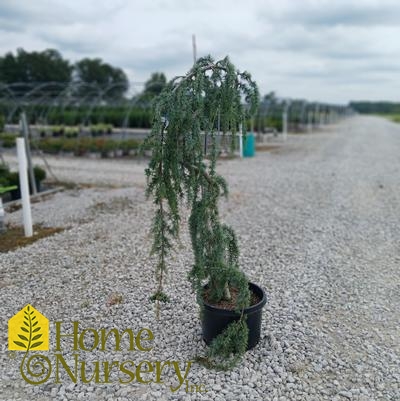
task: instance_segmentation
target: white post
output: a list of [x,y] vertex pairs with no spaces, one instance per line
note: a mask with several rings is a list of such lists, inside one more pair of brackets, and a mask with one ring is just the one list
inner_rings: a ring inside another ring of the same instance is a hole
[[5,230],[5,225],[4,218],[5,214],[2,201],[1,194],[0,197],[0,233],[3,233]]
[[28,169],[32,188],[33,195],[36,195],[37,193],[36,183],[34,173],[31,156],[30,146],[29,139],[29,129],[25,112],[22,112],[21,117],[21,127],[23,136],[25,139],[26,152],[27,164]]
[[23,211],[23,216],[24,232],[26,237],[31,237],[33,234],[32,221],[30,200],[29,187],[27,173],[27,162],[25,150],[25,143],[24,138],[17,138],[17,151],[19,170],[19,178]]
[[239,135],[239,154],[240,158],[243,158],[243,139],[242,128],[242,124],[240,124],[239,128],[239,132],[238,137]]
[[312,132],[312,112],[310,111],[308,111],[308,125],[307,123],[308,129],[307,127],[308,133],[310,133]]
[[282,115],[282,125],[283,137],[283,141],[286,141],[287,139],[287,121],[288,115],[287,110],[284,110],[283,114]]
[[319,104],[316,104],[314,111],[314,124],[317,129],[319,125]]

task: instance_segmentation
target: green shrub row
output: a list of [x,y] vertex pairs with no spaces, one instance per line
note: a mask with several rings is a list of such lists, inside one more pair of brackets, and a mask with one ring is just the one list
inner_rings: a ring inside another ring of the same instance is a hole
[[108,124],[117,127],[121,127],[125,126],[132,128],[151,128],[152,114],[151,110],[141,109],[133,109],[129,111],[125,108],[120,109],[108,108],[104,108],[102,109],[95,109],[91,111],[83,109],[65,110],[61,110],[55,109],[50,111],[47,116],[47,123],[52,124],[79,125],[80,124]]
[[[19,187],[19,176],[18,172],[10,171],[8,165],[0,163],[0,187],[16,186]],[[35,179],[37,186],[39,186],[41,181],[43,181],[46,177],[46,172],[42,168],[38,166],[34,166],[33,170]]]
[[[152,121],[152,110],[149,108],[133,107],[128,104],[124,106],[105,106],[92,108],[88,106],[74,107],[52,107],[41,105],[25,105],[24,107],[30,124],[66,125],[69,126],[106,124],[115,127],[144,128],[150,128]],[[10,111],[13,110],[12,119],[12,124],[17,124],[22,110],[18,108],[14,111],[14,104],[0,102],[0,115],[9,115]]]
[[0,133],[0,145],[5,148],[11,148],[15,147],[17,135],[12,133]]
[[[262,132],[266,130],[266,129],[273,128],[280,132],[281,130],[282,132],[282,117],[280,116],[272,116],[264,117],[256,116],[254,119],[253,126],[255,131],[258,132]],[[247,128],[249,132],[251,129],[251,122],[247,120]]]
[[72,153],[76,156],[83,156],[89,153],[100,153],[102,157],[108,157],[110,153],[120,151],[123,156],[127,156],[133,153],[136,154],[139,148],[140,144],[139,140],[131,139],[121,141],[117,141],[112,139],[98,138],[83,137],[78,139],[68,138],[45,138],[40,140],[34,141],[33,146],[41,150],[46,153],[53,154],[57,154],[61,152]]
[[[51,136],[56,137],[77,138],[79,134],[81,127],[73,127],[61,125],[53,125],[45,127],[40,130],[40,135],[42,138]],[[110,124],[104,124],[100,123],[98,124],[94,124],[86,127],[89,131],[93,137],[100,136],[106,134],[112,134],[113,126]]]
[[388,116],[390,116],[390,118],[393,122],[400,123],[400,114],[393,114]]
[[[282,132],[283,125],[282,116],[278,115],[273,116],[269,116],[265,117],[256,116],[253,123],[254,130],[257,132],[263,132],[269,128],[275,128],[278,132]],[[303,125],[308,123],[308,120],[306,121],[299,116],[290,116],[288,123],[292,128],[297,128]],[[251,128],[251,122],[247,120],[247,128],[250,132]],[[318,123],[314,116],[310,122],[314,124]]]

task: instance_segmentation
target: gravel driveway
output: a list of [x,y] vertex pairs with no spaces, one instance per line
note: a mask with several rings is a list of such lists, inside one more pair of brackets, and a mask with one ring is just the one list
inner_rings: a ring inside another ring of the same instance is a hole
[[[65,191],[32,206],[34,221],[53,226],[66,227],[65,231],[16,251],[0,255],[0,309],[1,313],[0,400],[288,400],[379,401],[400,400],[400,126],[376,117],[355,117],[320,133],[289,136],[288,142],[270,152],[260,152],[252,159],[222,161],[218,167],[230,184],[230,199],[221,204],[222,217],[237,230],[241,251],[241,265],[250,279],[265,287],[268,297],[263,317],[262,337],[258,346],[246,355],[241,365],[229,372],[214,372],[193,363],[187,378],[190,383],[208,392],[186,393],[184,386],[174,394],[168,386],[177,386],[177,377],[171,368],[165,370],[164,383],[139,384],[135,381],[128,385],[118,384],[118,371],[110,372],[115,384],[73,383],[65,373],[61,384],[54,383],[54,369],[49,381],[39,386],[28,385],[22,380],[19,369],[23,354],[9,355],[7,348],[7,320],[29,302],[51,321],[51,351],[55,348],[54,321],[62,321],[67,332],[73,321],[79,321],[81,328],[151,329],[154,334],[154,349],[149,352],[92,351],[79,354],[84,361],[179,361],[182,365],[204,351],[195,299],[186,280],[186,274],[192,262],[188,232],[183,229],[177,253],[172,256],[166,291],[171,297],[171,303],[165,306],[158,322],[148,298],[155,285],[153,275],[154,260],[149,257],[152,203],[144,198],[144,162],[48,158],[54,172],[63,180],[97,184],[94,188]],[[74,359],[71,342],[66,342],[63,358],[72,365]],[[7,215],[10,222],[20,222],[21,211]],[[15,158],[6,156],[11,165]]]

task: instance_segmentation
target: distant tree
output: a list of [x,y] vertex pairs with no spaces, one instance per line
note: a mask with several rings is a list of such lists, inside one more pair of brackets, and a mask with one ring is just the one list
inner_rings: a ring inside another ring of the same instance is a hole
[[264,95],[263,100],[265,102],[270,102],[274,103],[278,100],[277,99],[276,95],[274,91],[269,92],[268,94]]
[[276,112],[280,113],[280,101],[277,97],[275,92],[271,91],[263,97],[261,102],[260,105],[260,110],[261,114],[263,114],[267,113],[270,115],[275,114]]
[[[8,52],[4,57],[0,57],[0,82],[5,83],[26,83],[27,85],[20,86],[18,94],[23,95],[34,87],[35,85],[52,82],[63,83],[68,84],[71,80],[72,67],[67,59],[66,61],[57,50],[52,49],[48,49],[41,52],[34,51],[28,52],[21,48],[18,48],[15,57],[12,52]],[[45,92],[50,96],[56,96],[63,88],[59,85],[43,87],[42,91],[37,92],[36,96],[42,96]]]
[[155,97],[159,95],[167,84],[167,80],[165,74],[161,72],[153,72],[151,76],[145,83],[143,92],[139,96],[135,97],[139,104],[146,106],[150,104]]
[[9,51],[4,57],[0,57],[0,83],[6,83],[21,82],[25,78],[22,71],[20,71],[20,66],[18,62],[16,57]]
[[382,101],[352,101],[348,104],[352,109],[360,113],[367,114],[396,114],[400,113],[400,103],[396,102]]
[[156,73],[152,73],[150,79],[146,81],[145,86],[144,93],[149,95],[156,96],[160,94],[166,85],[167,84],[167,80],[165,74],[161,72],[154,72]]
[[[103,99],[106,100],[122,98],[128,89],[129,85],[127,77],[122,69],[114,67],[98,58],[93,59],[85,58],[78,62],[74,66],[74,82],[82,84],[84,83],[93,85],[99,89],[99,91],[93,91],[93,97],[98,96],[101,90],[103,93]],[[88,96],[88,88],[83,85],[81,87],[77,86],[79,95],[84,96]]]

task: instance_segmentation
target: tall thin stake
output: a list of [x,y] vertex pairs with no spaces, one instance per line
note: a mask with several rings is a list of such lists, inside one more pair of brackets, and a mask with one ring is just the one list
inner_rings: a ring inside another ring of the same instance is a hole
[[17,151],[19,171],[19,177],[21,196],[22,203],[23,209],[23,220],[25,237],[31,237],[33,234],[31,210],[30,200],[28,179],[27,174],[27,167],[26,148],[24,138],[17,138],[16,145],[17,143]]
[[21,128],[23,136],[25,140],[26,157],[27,157],[29,176],[33,195],[37,195],[37,190],[35,178],[33,169],[29,139],[29,130],[27,122],[27,120],[25,112],[21,112]]
[[192,41],[193,57],[193,63],[195,64],[197,60],[197,52],[196,41],[196,37],[193,33],[192,37]]

